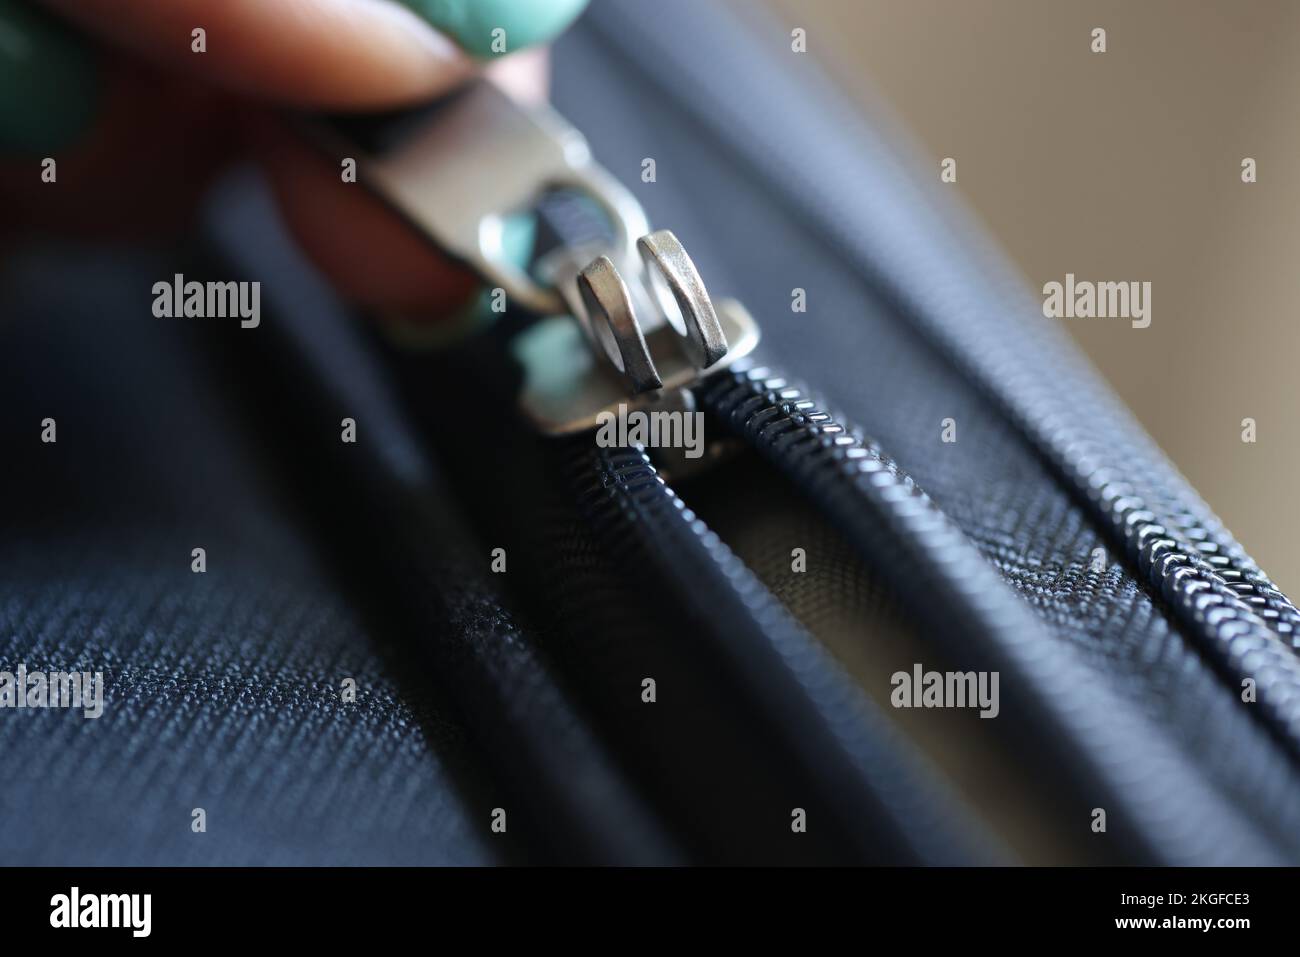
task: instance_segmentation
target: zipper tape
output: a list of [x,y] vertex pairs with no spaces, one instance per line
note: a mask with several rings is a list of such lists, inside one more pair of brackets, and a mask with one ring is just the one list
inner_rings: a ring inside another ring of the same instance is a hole
[[[639,69],[644,78],[714,132],[735,160],[760,176],[773,198],[817,226],[854,268],[866,274],[958,369],[995,401],[1069,484],[1175,612],[1176,616],[1234,682],[1251,676],[1258,688],[1257,712],[1300,754],[1300,663],[1291,647],[1300,629],[1300,612],[1266,576],[1079,356],[1062,331],[1036,321],[1022,281],[956,204],[943,204],[920,186],[893,146],[869,127],[835,87],[810,68],[780,74],[767,68],[767,52],[725,12],[680,0],[665,0],[652,12],[632,3],[604,3],[588,19],[604,42]],[[711,48],[709,57],[695,56],[683,37],[722,35],[733,41]],[[769,125],[773,114],[783,118],[778,132]]]
[[965,536],[890,458],[845,427],[799,388],[766,368],[750,366],[721,373],[695,389],[698,401],[792,480],[829,516],[923,622],[954,663],[996,664],[1005,693],[1018,694],[1033,713],[1017,724],[1034,742],[1032,750],[1060,756],[1055,765],[1073,779],[1077,794],[1092,794],[1096,806],[1125,809],[1112,817],[1132,825],[1127,836],[1167,863],[1262,863],[1278,859],[1275,849],[1212,787],[1189,770],[1188,763],[1144,717],[1101,685],[1077,681],[1086,670],[1069,649],[1052,639],[1045,626]]
[[638,449],[597,447],[587,438],[573,441],[575,485],[583,513],[614,555],[670,589],[676,599],[697,611],[699,654],[716,654],[751,693],[751,705],[771,723],[783,753],[802,766],[801,777],[809,781],[836,814],[838,828],[855,842],[857,852],[870,860],[880,857],[880,821],[887,821],[899,844],[883,849],[889,861],[947,865],[1006,862],[1007,850],[982,837],[970,814],[928,762],[906,745],[891,723],[717,536],[698,519],[657,473],[646,454]]
[[[244,172],[221,183],[207,208],[206,231],[221,258],[255,274],[277,276],[266,288],[265,306],[274,319],[264,324],[262,343],[241,356],[241,370],[268,391],[269,405],[288,416],[286,430],[318,436],[320,458],[307,481],[337,498],[325,527],[337,532],[350,515],[384,573],[381,598],[408,617],[473,734],[489,775],[530,816],[529,840],[553,861],[600,863],[677,864],[682,854],[654,811],[645,805],[546,659],[535,632],[510,611],[497,583],[475,556],[487,555],[448,500],[442,476],[394,390],[391,374],[364,339],[365,330],[326,285],[286,233],[266,184]],[[301,423],[337,422],[344,414],[363,424],[362,456],[344,453],[336,432],[323,433]],[[285,390],[285,368],[294,370],[292,387]]]

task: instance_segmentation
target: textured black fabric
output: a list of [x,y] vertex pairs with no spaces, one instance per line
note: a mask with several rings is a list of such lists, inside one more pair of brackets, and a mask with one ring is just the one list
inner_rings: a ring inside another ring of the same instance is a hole
[[[745,155],[724,147],[714,129],[664,95],[657,71],[675,68],[645,53],[653,48],[624,28],[640,19],[635,5],[622,5],[603,21],[606,48],[573,45],[567,70],[559,70],[557,99],[579,125],[592,130],[601,160],[616,171],[637,169],[641,156],[655,156],[660,182],[647,184],[626,177],[657,223],[671,223],[715,293],[741,297],[764,328],[763,354],[810,383],[888,450],[1041,614],[1059,640],[1080,649],[1091,667],[1077,681],[1103,681],[1151,717],[1230,800],[1247,808],[1258,823],[1289,844],[1297,832],[1296,767],[1251,710],[1240,703],[1238,683],[1224,680],[1205,656],[1182,635],[1148,585],[1137,580],[1084,510],[1006,417],[916,331],[851,253],[796,208],[774,200],[767,181],[754,173],[767,139],[789,143],[790,129],[772,111],[769,86],[737,85],[725,73],[725,56],[697,64],[710,81],[749,91],[750,128],[761,139],[747,143]],[[1108,571],[1100,576],[1087,571],[1094,548],[1108,549]],[[807,289],[808,313],[790,311],[791,289]],[[958,442],[941,442],[942,422],[951,416],[958,424]],[[838,182],[846,193],[855,189],[855,169],[842,168]],[[811,156],[822,149],[822,139],[796,140]],[[599,85],[584,84],[581,77],[596,74],[612,78]],[[689,4],[673,4],[673,16],[691,17]],[[626,69],[634,47],[642,70]],[[618,135],[600,135],[619,118]],[[785,186],[798,181],[792,168]]]
[[[7,262],[0,276],[0,435],[7,458],[0,480],[7,516],[0,544],[0,667],[80,667],[107,672],[109,700],[98,722],[67,712],[0,712],[0,863],[391,863],[526,860],[844,860],[850,848],[832,832],[798,844],[787,824],[808,780],[794,761],[764,766],[778,739],[742,678],[693,653],[692,636],[728,628],[706,614],[707,600],[648,568],[636,548],[607,540],[576,502],[574,478],[508,417],[512,380],[493,338],[441,359],[404,358],[402,409],[343,308],[289,252],[255,185],[243,183],[219,201],[217,240],[242,272],[265,283],[267,327],[256,331],[149,317],[150,284],[175,272],[175,257],[55,249]],[[555,101],[590,136],[598,156],[688,248],[714,294],[737,294],[765,327],[764,354],[803,378],[890,452],[1033,611],[1032,625],[1078,664],[1065,680],[1124,699],[1193,777],[1293,859],[1300,825],[1296,760],[1239,697],[1236,682],[1123,555],[1109,554],[1105,573],[1089,570],[1096,548],[1117,552],[1097,518],[969,369],[947,359],[869,266],[800,201],[795,168],[779,181],[663,84],[638,3],[606,4],[559,43]],[[941,663],[943,643],[879,584],[890,555],[858,556],[797,492],[766,474],[750,483],[753,456],[677,489],[757,575],[743,580],[755,607],[770,607],[763,586],[874,695],[899,659]],[[1009,763],[998,739],[937,763],[948,778],[917,798],[927,810],[964,795],[1028,861],[1090,861],[1085,819],[1073,836],[1025,777],[1064,780],[1068,768]],[[789,102],[747,82],[753,154],[788,132]],[[657,713],[642,706],[638,686],[649,668],[692,706]],[[782,574],[790,546],[807,542],[815,553],[797,586]],[[921,751],[942,751],[943,733],[899,720]],[[349,451],[337,442],[339,415],[357,415],[364,440]],[[864,846],[895,855],[901,832],[883,821]],[[483,572],[491,546],[506,546],[512,570],[498,579]],[[511,807],[510,836],[490,833],[489,811]],[[814,152],[836,133],[833,125],[798,141]],[[57,418],[59,443],[40,443],[40,420]],[[190,572],[192,547],[207,548],[208,572]],[[341,704],[339,685],[357,679],[358,703]],[[793,288],[807,290],[809,312],[790,312]],[[207,834],[189,830],[194,807],[208,811]],[[707,29],[696,41],[728,45],[729,30]],[[656,158],[657,182],[639,181],[643,157]],[[1091,807],[1086,785],[1070,795],[1069,809]],[[941,442],[943,419],[957,420],[958,442]],[[1219,835],[1211,821],[1197,838],[1213,848]],[[851,166],[835,178],[845,192],[857,182]],[[1160,768],[1122,767],[1120,775],[1161,774]],[[992,721],[983,737],[1017,733]],[[670,5],[684,25],[696,6]],[[884,658],[857,658],[874,641]]]
[[[845,537],[810,500],[751,454],[683,483],[681,491],[694,510],[722,538],[805,627],[825,645],[862,686],[886,709],[892,686],[880,679],[897,671],[910,672],[917,661],[938,672],[957,669],[921,631]],[[956,720],[951,712],[910,709],[889,711],[905,734],[939,766],[960,794],[1023,863],[1049,864],[1065,860],[1102,864],[1106,853],[1072,828],[1066,803],[1035,775],[1029,775],[997,724],[970,714]],[[803,548],[808,570],[792,575],[792,542]]]
[[[478,863],[500,859],[505,845],[488,843],[487,808],[468,809],[463,793],[484,797],[464,759],[464,734],[435,695],[428,668],[384,626],[364,614],[319,549],[297,505],[236,412],[240,381],[222,378],[203,355],[239,329],[166,324],[148,316],[150,286],[171,271],[163,260],[67,249],[8,262],[0,286],[5,312],[0,328],[0,441],[7,450],[0,480],[6,516],[0,544],[0,668],[103,670],[107,684],[103,717],[86,721],[78,711],[0,711],[0,862],[7,864],[193,864]],[[56,419],[58,443],[41,444],[41,419]],[[207,549],[207,573],[191,572],[191,548]],[[347,676],[357,681],[357,701],[344,705],[339,691]],[[207,833],[190,830],[194,807],[207,811]]]

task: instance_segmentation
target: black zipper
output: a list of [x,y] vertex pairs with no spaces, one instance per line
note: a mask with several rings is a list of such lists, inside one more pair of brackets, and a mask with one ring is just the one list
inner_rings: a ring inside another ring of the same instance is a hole
[[[1110,809],[1116,857],[1177,863],[1272,861],[1277,853],[1251,824],[1193,771],[1157,731],[1105,689],[1072,685],[1081,669],[968,540],[880,449],[858,437],[804,394],[764,369],[720,373],[696,390],[702,404],[796,483],[852,538],[865,560],[875,563],[958,663],[973,655],[1001,670],[1027,716],[1017,727],[1053,759],[1044,763],[1074,776],[1076,792]],[[916,240],[882,253],[879,234],[840,214],[838,198],[783,147],[799,136],[762,137],[731,98],[734,85],[709,82],[689,56],[648,22],[635,31],[606,31],[610,39],[642,64],[657,59],[650,81],[671,89],[773,186],[773,193],[807,209],[859,268],[874,274],[967,374],[991,393],[1135,551],[1135,559],[1179,613],[1232,670],[1258,675],[1263,709],[1294,743],[1300,731],[1300,668],[1279,639],[1300,615],[1194,501],[1169,485],[1128,487],[1099,464],[1111,457],[1162,467],[1141,441],[1120,429],[1105,442],[1070,421],[1057,398],[1047,395],[1042,415],[1027,414],[1042,386],[1026,378],[1033,363],[1069,369],[1073,359],[1040,343],[1019,353],[1000,340],[981,339],[965,326],[968,316],[937,293],[929,298],[892,276],[915,276]],[[816,788],[843,831],[865,852],[924,862],[985,859],[990,851],[967,845],[941,781],[931,780],[891,741],[888,723],[738,559],[681,501],[638,451],[593,449],[591,439],[575,442],[575,467],[587,518],[620,554],[631,550],[670,587],[669,595],[700,608],[702,650],[722,658],[749,688],[754,706],[768,709],[778,745]],[[895,845],[881,849],[881,830],[865,822],[874,814],[890,821]],[[1127,775],[1137,768],[1154,769],[1136,781]],[[1108,407],[1102,391],[1095,389],[1099,410]]]
[[[933,502],[878,447],[852,433],[800,389],[766,369],[750,367],[716,373],[694,389],[699,403],[799,486],[842,529],[944,646],[952,661],[996,668],[1003,674],[1004,696],[1019,701],[1018,730],[1032,741],[1027,756],[1072,778],[1077,792],[1109,810],[1114,860],[1160,860],[1168,863],[1274,861],[1277,851],[1213,788],[1188,771],[1185,762],[1141,716],[1101,688],[1078,685],[1081,668]],[[846,760],[853,748],[844,736],[855,718],[834,706],[843,693],[819,700],[814,690],[844,682],[816,645],[738,559],[659,476],[644,451],[599,449],[589,437],[574,440],[574,467],[586,516],[612,546],[625,555],[631,549],[657,569],[678,601],[707,604],[701,619],[721,623],[711,639],[768,703],[787,709],[781,725],[820,745],[806,751],[808,768],[833,793],[858,794],[855,803],[873,800],[901,824],[915,814],[915,797],[876,792],[881,778],[869,770],[899,759],[870,752],[880,728],[858,738],[863,758]],[[1161,769],[1133,781],[1132,768]],[[938,858],[952,861],[951,845]]]
[[[1235,686],[1250,677],[1256,684],[1257,712],[1297,755],[1300,741],[1300,611],[1267,577],[1056,331],[1031,321],[1007,320],[1008,304],[1032,310],[1021,281],[954,208],[939,209],[890,146],[866,127],[836,89],[792,58],[793,83],[771,70],[755,36],[744,36],[737,19],[707,6],[667,0],[653,12],[631,3],[603,5],[589,18],[605,42],[727,147],[733,159],[761,177],[772,197],[821,230],[855,269],[866,274],[968,379],[989,395],[1082,500]],[[722,29],[735,37],[703,57],[683,38],[716,35]],[[765,125],[772,114],[785,119],[778,136]],[[817,111],[800,108],[808,96],[816,97]],[[766,104],[760,116],[750,107],[755,101]],[[811,152],[808,142],[829,147]]]
[[835,826],[853,844],[859,859],[911,864],[985,864],[1009,861],[1007,851],[988,838],[935,770],[907,748],[898,732],[876,707],[719,538],[682,501],[659,474],[646,453],[638,449],[597,447],[589,437],[572,441],[572,465],[582,511],[611,552],[660,578],[677,601],[697,607],[699,653],[717,655],[750,693],[750,706],[766,715],[778,750],[772,760],[788,760],[836,817]]

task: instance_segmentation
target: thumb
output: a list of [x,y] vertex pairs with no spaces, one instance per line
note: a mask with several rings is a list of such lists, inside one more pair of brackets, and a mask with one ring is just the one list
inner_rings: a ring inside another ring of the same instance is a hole
[[490,59],[553,39],[578,15],[587,0],[282,0],[45,0],[46,4],[115,46],[230,89],[287,105],[337,109],[394,106],[435,95],[463,80],[477,59]]

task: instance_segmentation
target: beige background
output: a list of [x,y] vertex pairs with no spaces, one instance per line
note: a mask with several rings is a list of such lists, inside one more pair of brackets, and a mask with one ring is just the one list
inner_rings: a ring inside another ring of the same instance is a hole
[[[884,100],[933,158],[936,183],[940,157],[958,160],[958,188],[1038,289],[1072,271],[1078,279],[1152,281],[1152,324],[1138,331],[1122,320],[1061,320],[1151,433],[1274,580],[1293,595],[1300,594],[1300,503],[1292,476],[1300,458],[1294,369],[1300,255],[1300,2],[1169,0],[1082,3],[1071,0],[772,0],[790,25],[808,30],[808,51],[868,104]],[[1239,164],[1248,155],[1258,162],[1258,183],[1242,184]],[[1108,52],[1091,53],[1091,29],[1106,28]],[[1241,442],[1241,419],[1257,420],[1258,443]]]

